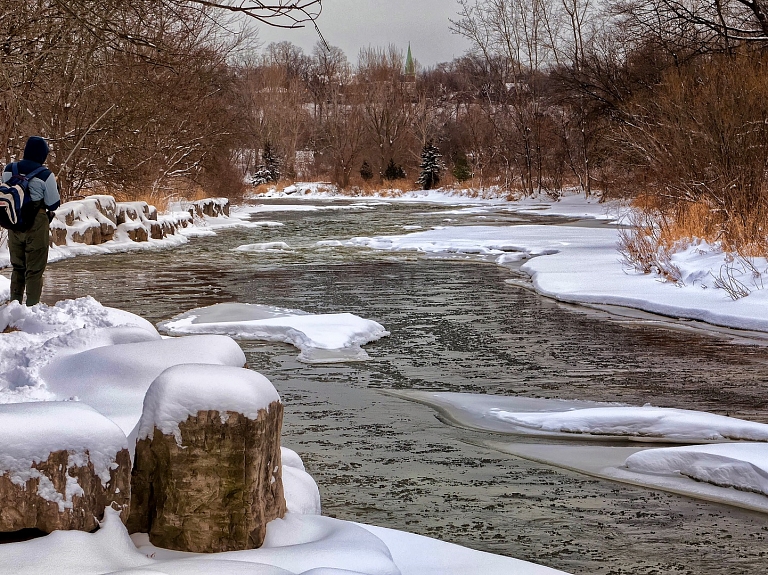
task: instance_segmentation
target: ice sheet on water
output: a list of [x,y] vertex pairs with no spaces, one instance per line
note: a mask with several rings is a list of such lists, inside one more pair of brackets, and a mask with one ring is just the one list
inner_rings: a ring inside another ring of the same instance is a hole
[[158,329],[172,335],[211,334],[225,335],[241,340],[261,340],[288,343],[301,350],[299,360],[308,363],[330,363],[367,360],[369,356],[360,346],[389,335],[383,326],[372,320],[365,319],[350,313],[324,314],[310,314],[303,311],[256,304],[226,303],[191,310],[159,324]]
[[589,402],[453,393],[408,391],[395,393],[402,397],[427,404],[441,412],[445,418],[459,425],[476,429],[511,434],[565,437],[584,440],[607,439],[677,443],[695,443],[733,441],[768,441],[768,425],[714,414],[690,410]]

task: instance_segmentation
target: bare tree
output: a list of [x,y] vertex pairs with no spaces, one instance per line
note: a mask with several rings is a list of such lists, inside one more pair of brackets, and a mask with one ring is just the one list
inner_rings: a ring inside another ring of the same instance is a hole
[[357,74],[358,89],[363,95],[362,101],[363,117],[372,146],[376,151],[380,181],[383,180],[385,169],[390,160],[402,161],[403,150],[411,120],[412,108],[407,87],[402,79],[404,57],[402,51],[393,46],[386,49],[365,49],[360,52]]

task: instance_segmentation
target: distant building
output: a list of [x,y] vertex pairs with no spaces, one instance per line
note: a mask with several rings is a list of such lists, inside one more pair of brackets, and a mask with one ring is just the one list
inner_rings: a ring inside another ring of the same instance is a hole
[[408,48],[404,71],[404,82],[416,82],[416,72],[415,63],[412,54],[410,43],[409,42]]

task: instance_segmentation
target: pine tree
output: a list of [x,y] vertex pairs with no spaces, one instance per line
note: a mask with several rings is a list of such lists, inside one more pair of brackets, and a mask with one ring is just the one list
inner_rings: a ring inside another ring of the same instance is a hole
[[407,176],[401,165],[395,163],[393,158],[391,158],[385,170],[384,175],[384,179],[391,180],[403,179]]
[[463,153],[455,160],[452,173],[456,180],[462,183],[472,178],[473,174],[466,157]]
[[361,166],[360,170],[360,174],[364,181],[370,181],[373,177],[373,172],[371,167],[367,160],[365,160]]
[[279,167],[279,159],[275,157],[274,152],[270,143],[266,141],[261,155],[262,162],[257,168],[252,178],[252,185],[260,185],[278,181],[281,175]]
[[437,186],[440,180],[440,173],[443,168],[441,160],[441,155],[438,148],[430,140],[424,147],[421,155],[420,176],[416,183],[421,186],[423,190],[428,190]]
[[279,159],[275,155],[270,142],[266,141],[262,155],[262,163],[270,175],[271,181],[276,182],[280,179]]

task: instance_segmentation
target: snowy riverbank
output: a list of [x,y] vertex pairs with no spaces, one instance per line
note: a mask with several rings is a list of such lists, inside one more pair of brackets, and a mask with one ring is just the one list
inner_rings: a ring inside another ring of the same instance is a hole
[[[768,275],[768,260],[755,257],[750,263],[755,269],[746,268],[718,246],[699,242],[672,256],[672,262],[680,269],[682,281],[676,284],[664,281],[656,275],[639,273],[624,263],[618,250],[619,230],[617,226],[547,225],[496,225],[452,226],[444,221],[430,223],[427,218],[423,229],[395,235],[350,238],[344,241],[322,243],[324,247],[361,247],[385,251],[409,251],[436,256],[481,256],[502,265],[514,265],[530,276],[536,292],[562,301],[579,304],[620,306],[678,319],[696,320],[721,327],[768,332],[768,290],[764,290],[762,277],[755,277],[755,271]],[[371,207],[373,202],[421,202],[455,206],[455,210],[440,210],[441,217],[455,214],[472,215],[479,224],[496,211],[598,220],[624,221],[628,208],[617,202],[602,203],[582,195],[567,195],[556,201],[548,197],[528,198],[511,202],[499,197],[481,198],[453,192],[428,191],[364,197],[356,199]],[[315,199],[350,200],[315,184],[298,184],[280,192],[272,192],[268,197],[296,200],[293,205],[257,205],[242,209],[248,213],[259,213],[263,210],[316,209],[316,206],[302,206],[302,201]],[[736,301],[725,290],[718,287],[718,279],[730,277],[742,283],[752,292]]]

